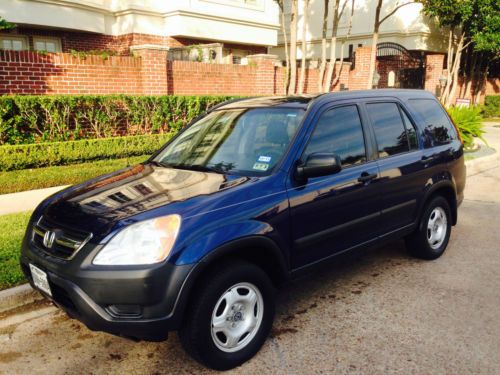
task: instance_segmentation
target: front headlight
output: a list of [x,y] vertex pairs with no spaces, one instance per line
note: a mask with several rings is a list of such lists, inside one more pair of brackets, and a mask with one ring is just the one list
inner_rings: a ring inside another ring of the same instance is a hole
[[170,215],[167,216],[136,223],[125,228],[112,238],[97,255],[93,260],[93,264],[98,265],[141,265],[152,264],[160,262],[167,258],[172,249],[179,231],[181,223],[181,219],[179,215]]

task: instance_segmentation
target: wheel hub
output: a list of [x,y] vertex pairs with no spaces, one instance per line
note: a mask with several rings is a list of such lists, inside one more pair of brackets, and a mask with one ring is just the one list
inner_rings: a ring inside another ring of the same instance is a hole
[[447,217],[445,212],[442,207],[435,207],[432,211],[429,217],[427,228],[427,239],[429,244],[432,249],[438,249],[443,243],[446,237],[447,233]]
[[262,296],[257,287],[249,283],[238,283],[224,292],[216,304],[212,315],[211,330],[212,337],[215,344],[218,348],[226,352],[234,352],[243,348],[251,341],[256,334],[262,322],[264,305]]

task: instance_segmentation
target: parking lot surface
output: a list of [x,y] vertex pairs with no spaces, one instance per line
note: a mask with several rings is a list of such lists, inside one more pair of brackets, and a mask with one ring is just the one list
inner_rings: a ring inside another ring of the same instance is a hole
[[[329,266],[314,274],[293,282],[278,293],[277,314],[272,334],[255,358],[229,373],[245,374],[499,374],[500,363],[500,164],[485,165],[482,172],[468,177],[466,199],[459,210],[459,224],[454,228],[448,249],[440,259],[430,262],[413,259],[406,254],[403,242],[397,242],[334,266]],[[161,343],[134,342],[102,333],[91,332],[78,322],[67,318],[63,313],[42,305],[36,308],[44,312],[24,321],[0,325],[0,374],[204,374],[213,372],[200,366],[184,353],[175,334],[171,334],[168,341]]]

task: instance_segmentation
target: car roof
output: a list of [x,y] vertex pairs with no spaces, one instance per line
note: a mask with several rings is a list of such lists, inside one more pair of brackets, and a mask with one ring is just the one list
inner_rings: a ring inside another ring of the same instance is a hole
[[260,97],[234,99],[220,104],[212,108],[212,110],[244,108],[273,107],[299,108],[306,109],[315,103],[321,103],[339,100],[367,98],[392,97],[403,98],[435,98],[431,93],[425,90],[409,89],[377,89],[373,90],[363,90],[343,91],[327,93],[308,94],[292,96],[282,96]]

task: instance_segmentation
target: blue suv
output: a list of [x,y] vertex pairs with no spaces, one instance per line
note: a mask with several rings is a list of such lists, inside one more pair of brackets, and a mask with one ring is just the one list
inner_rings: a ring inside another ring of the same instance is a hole
[[210,367],[223,370],[237,366],[252,357],[262,346],[273,325],[275,290],[283,283],[345,253],[374,246],[404,237],[411,253],[423,259],[434,259],[442,255],[448,244],[451,228],[457,221],[457,209],[463,199],[465,172],[462,142],[456,128],[436,98],[423,90],[374,90],[334,93],[312,96],[259,98],[231,101],[213,108],[184,129],[146,162],[65,189],[42,202],[32,215],[22,247],[21,266],[30,283],[63,310],[92,329],[143,340],[165,340],[169,331],[178,331],[183,347],[197,360]]

